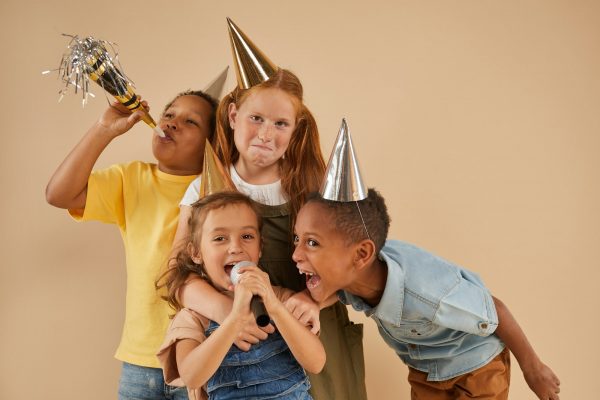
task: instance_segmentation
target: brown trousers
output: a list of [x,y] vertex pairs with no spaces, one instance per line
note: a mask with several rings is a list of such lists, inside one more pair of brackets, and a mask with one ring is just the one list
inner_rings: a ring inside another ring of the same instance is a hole
[[453,400],[474,399],[497,400],[507,400],[510,381],[510,353],[506,347],[502,352],[486,365],[469,373],[444,381],[427,381],[427,374],[417,370],[409,368],[408,380],[411,386],[411,400]]

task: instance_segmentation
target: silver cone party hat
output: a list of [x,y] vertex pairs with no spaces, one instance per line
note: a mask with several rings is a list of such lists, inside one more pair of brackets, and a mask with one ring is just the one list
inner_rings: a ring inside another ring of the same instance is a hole
[[227,78],[229,66],[226,66],[223,70],[213,81],[206,86],[202,91],[210,96],[214,99],[218,101],[221,99],[225,82]]
[[319,193],[324,199],[343,202],[358,201],[365,199],[368,195],[368,191],[364,183],[362,178],[358,161],[355,152],[349,130],[345,119],[342,119],[341,127],[337,136],[336,141],[327,165],[325,177]]

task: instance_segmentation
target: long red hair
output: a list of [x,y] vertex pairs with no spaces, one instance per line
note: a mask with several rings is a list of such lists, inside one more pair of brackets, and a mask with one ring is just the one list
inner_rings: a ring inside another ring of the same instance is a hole
[[238,161],[239,153],[234,144],[234,132],[229,123],[229,105],[233,103],[239,109],[251,93],[269,88],[276,88],[282,90],[291,97],[296,108],[296,125],[283,158],[279,160],[282,189],[289,202],[292,222],[308,194],[319,189],[324,176],[325,164],[320,147],[318,128],[315,119],[303,102],[303,87],[297,76],[288,70],[280,68],[277,73],[268,80],[249,89],[241,89],[237,87],[220,102],[217,111],[217,127],[213,147],[226,167]]

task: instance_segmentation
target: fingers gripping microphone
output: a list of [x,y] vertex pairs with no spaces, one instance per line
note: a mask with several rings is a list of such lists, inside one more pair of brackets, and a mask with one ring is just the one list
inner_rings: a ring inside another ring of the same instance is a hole
[[[255,317],[257,325],[261,327],[267,326],[270,322],[270,318],[264,306],[262,299],[258,295],[253,295],[250,305],[251,310]],[[230,276],[231,281],[236,286],[241,275],[238,270],[243,267],[250,266],[254,266],[255,264],[249,261],[240,261],[233,266]]]

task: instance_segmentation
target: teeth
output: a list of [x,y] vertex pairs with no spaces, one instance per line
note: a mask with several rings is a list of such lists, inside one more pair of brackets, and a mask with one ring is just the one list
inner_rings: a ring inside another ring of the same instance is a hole
[[301,275],[304,274],[309,276],[313,276],[314,274],[314,273],[306,271],[299,270],[299,274]]

